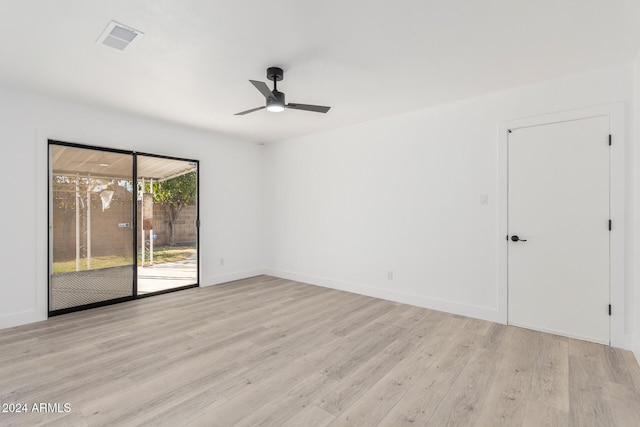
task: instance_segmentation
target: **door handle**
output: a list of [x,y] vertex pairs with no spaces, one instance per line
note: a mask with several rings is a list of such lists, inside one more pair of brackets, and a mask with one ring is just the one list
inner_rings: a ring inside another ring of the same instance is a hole
[[511,236],[511,240],[515,242],[521,241],[525,242],[528,240],[524,239],[518,238],[520,237],[516,235],[512,235],[514,236]]

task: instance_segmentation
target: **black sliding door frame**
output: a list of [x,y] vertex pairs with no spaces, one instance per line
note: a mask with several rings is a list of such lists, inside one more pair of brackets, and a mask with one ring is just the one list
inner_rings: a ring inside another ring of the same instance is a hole
[[[200,197],[199,160],[147,153],[67,142],[49,139],[47,144],[48,172],[47,176],[48,194],[47,232],[48,252],[47,309],[49,317],[72,312],[105,306],[147,297],[199,287],[200,279]],[[51,155],[51,146],[60,146],[128,155],[132,156],[132,181],[133,187],[132,194],[133,198],[132,205],[132,235],[133,265],[132,292],[130,296],[118,298],[66,308],[52,310],[51,301],[53,270],[53,244],[52,240],[53,224],[52,209],[53,197],[53,165]],[[137,161],[139,155],[170,160],[184,161],[195,164],[196,182],[196,283],[188,285],[138,295],[138,255],[139,251],[138,226],[137,184],[138,178]]]

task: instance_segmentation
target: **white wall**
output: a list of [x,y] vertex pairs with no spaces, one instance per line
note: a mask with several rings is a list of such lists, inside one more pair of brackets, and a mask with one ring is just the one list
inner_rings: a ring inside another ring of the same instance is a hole
[[[630,65],[585,74],[348,127],[268,145],[265,151],[268,203],[266,216],[271,229],[267,239],[269,273],[274,275],[495,321],[498,317],[498,246],[499,242],[497,201],[498,171],[498,123],[508,120],[622,101],[629,109],[632,97],[633,71]],[[488,194],[489,205],[480,205],[480,194]],[[625,323],[625,336],[630,336],[630,320]],[[627,295],[631,292],[630,284],[624,284]],[[393,271],[393,280],[388,280],[388,271]],[[384,102],[377,97],[370,102]]]
[[[263,158],[262,147],[252,143],[210,133],[89,107],[16,90],[0,89],[0,138],[2,150],[0,173],[2,188],[0,270],[0,328],[46,319],[47,313],[47,138],[71,142],[131,150],[200,160],[201,285],[205,286],[261,273],[263,264],[261,177]],[[225,258],[225,266],[219,266],[219,258]]]

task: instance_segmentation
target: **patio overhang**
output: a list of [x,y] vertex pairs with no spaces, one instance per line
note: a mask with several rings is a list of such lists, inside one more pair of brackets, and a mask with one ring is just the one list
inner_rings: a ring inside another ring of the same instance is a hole
[[[116,152],[92,150],[56,145],[52,158],[52,171],[54,175],[87,176],[94,178],[117,179],[131,180],[133,173],[131,159]],[[166,158],[146,155],[137,155],[137,173],[138,179],[164,181],[181,176],[196,170],[196,163],[183,160],[170,160]]]

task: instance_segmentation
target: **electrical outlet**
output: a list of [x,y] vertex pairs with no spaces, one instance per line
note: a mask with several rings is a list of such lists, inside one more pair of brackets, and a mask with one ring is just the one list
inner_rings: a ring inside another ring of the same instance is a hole
[[387,279],[389,280],[393,280],[393,271],[388,271],[387,274]]
[[488,205],[488,194],[480,194],[480,204],[483,205]]
[[220,258],[220,265],[223,266],[225,265],[225,260],[224,258]]

